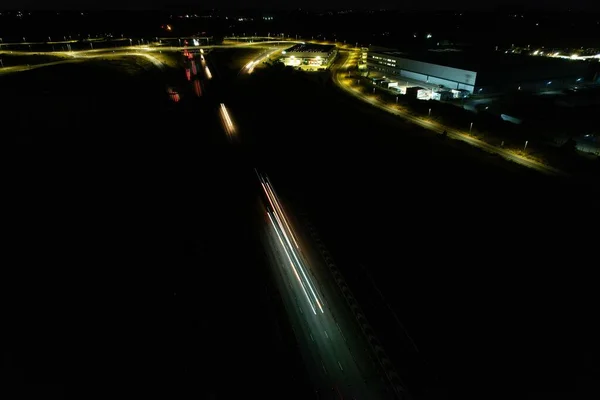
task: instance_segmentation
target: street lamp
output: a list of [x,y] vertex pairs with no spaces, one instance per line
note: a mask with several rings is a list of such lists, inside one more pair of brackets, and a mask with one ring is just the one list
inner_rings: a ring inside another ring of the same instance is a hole
[[525,151],[527,147],[528,142],[526,139],[523,151]]
[[471,122],[470,125],[469,133],[471,134],[473,125],[473,122]]
[[431,108],[429,108],[429,113],[428,114],[430,118],[431,115]]
[[398,96],[396,96],[395,102],[398,103]]

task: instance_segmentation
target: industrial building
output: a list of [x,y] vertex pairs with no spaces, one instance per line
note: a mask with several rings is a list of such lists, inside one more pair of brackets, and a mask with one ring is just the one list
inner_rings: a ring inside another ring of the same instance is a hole
[[287,66],[295,67],[306,70],[320,70],[329,68],[338,53],[335,45],[327,45],[309,44],[301,43],[303,44],[298,44],[282,52],[282,57],[280,60]]
[[589,64],[584,61],[567,60],[561,59],[508,54],[497,52],[479,54],[453,49],[433,50],[415,54],[396,51],[369,51],[367,58],[368,70],[384,75],[391,80],[404,80],[408,86],[422,85],[431,89],[431,94],[434,98],[434,92],[460,92],[485,95],[502,93],[521,90],[528,91],[557,90],[570,87],[589,78]]

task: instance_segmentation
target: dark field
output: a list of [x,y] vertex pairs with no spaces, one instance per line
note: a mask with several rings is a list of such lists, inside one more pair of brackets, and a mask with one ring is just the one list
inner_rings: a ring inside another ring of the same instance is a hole
[[[424,388],[440,387],[446,398],[549,398],[532,394],[575,391],[577,377],[590,374],[594,337],[591,269],[597,263],[596,210],[589,188],[542,176],[459,143],[445,141],[340,95],[326,78],[273,70],[237,77],[247,58],[216,51],[208,58],[216,70],[203,98],[194,99],[181,71],[161,75],[145,68],[134,74],[103,66],[77,64],[1,77],[4,140],[18,144],[10,159],[15,185],[9,192],[19,219],[12,232],[20,255],[14,305],[25,343],[14,350],[47,360],[65,360],[63,370],[92,362],[95,370],[86,379],[97,381],[96,368],[137,396],[140,391],[177,398],[192,394],[206,399],[212,393],[248,397],[307,398],[295,383],[302,380],[290,336],[269,286],[256,231],[256,188],[252,167],[264,169],[295,213],[305,213],[316,225],[367,312],[389,353],[419,398],[437,398]],[[367,268],[420,349],[420,355],[406,354],[405,340],[388,333],[391,319],[373,293],[361,267]],[[239,131],[240,145],[229,145],[218,121],[217,106],[225,102]],[[48,361],[25,380],[41,382],[65,380]],[[174,104],[166,94],[166,85],[178,88],[183,100]],[[62,348],[87,349],[75,357],[65,357]],[[592,378],[582,378],[579,386],[593,388]],[[39,331],[48,331],[48,340],[39,341]]]
[[[322,77],[273,70],[241,81],[235,89],[229,105],[240,126],[242,140],[258,166],[266,170],[297,212],[306,213],[316,224],[367,311],[399,369],[404,371],[416,394],[428,396],[419,385],[444,388],[449,397],[494,397],[544,398],[544,393],[576,391],[575,381],[581,377],[578,390],[587,390],[592,340],[590,268],[594,261],[595,240],[588,234],[598,219],[597,206],[588,211],[582,204],[598,197],[594,189],[535,173],[459,143],[439,141],[434,135],[344,98]],[[407,354],[406,340],[393,327],[392,318],[360,267],[370,270],[378,286],[420,349],[420,355]]]

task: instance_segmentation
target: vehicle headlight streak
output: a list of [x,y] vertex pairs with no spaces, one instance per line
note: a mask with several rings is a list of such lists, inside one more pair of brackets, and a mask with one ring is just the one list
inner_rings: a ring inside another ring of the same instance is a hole
[[[301,274],[306,285],[299,279],[300,283],[314,312],[315,310],[311,300],[313,299],[320,311],[324,313],[322,303],[305,271],[303,263],[298,256],[295,249],[288,236],[288,231],[293,240],[293,234],[277,198],[274,192],[271,188],[270,182],[265,182],[263,178],[259,176],[263,189],[273,210],[267,213],[275,229],[286,254],[289,259],[295,274],[299,278],[296,267],[297,266]],[[306,291],[305,286],[308,286],[312,299]],[[283,234],[287,247],[284,243],[279,232]],[[297,249],[299,249],[298,243],[294,240]],[[270,216],[272,212],[273,217]]]
[[226,107],[222,102],[220,105],[220,112],[222,121],[226,132],[229,137],[232,137],[235,133],[235,128],[232,121],[230,116]]
[[[270,193],[270,198],[272,197],[274,201],[276,206],[276,210],[281,214],[284,222],[297,249],[299,249],[299,246],[288,223],[282,208],[277,200],[277,196],[276,196],[274,191],[271,186],[269,180],[264,186],[263,184],[263,188],[266,187]],[[269,193],[267,193],[267,196],[269,196]]]
[[292,268],[297,279],[300,284],[305,295],[314,314],[316,315],[316,311],[314,307],[303,283],[299,275],[298,274],[293,262],[282,240],[277,227],[274,222],[272,216],[271,218],[271,213],[267,212],[267,213],[279,240],[289,261]]

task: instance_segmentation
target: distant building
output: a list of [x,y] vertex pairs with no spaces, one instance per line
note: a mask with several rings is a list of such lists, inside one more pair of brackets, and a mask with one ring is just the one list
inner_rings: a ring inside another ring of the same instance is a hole
[[358,69],[361,70],[367,69],[367,63],[369,48],[365,47],[361,47],[360,53],[360,57],[358,61]]
[[397,51],[369,51],[367,59],[368,70],[379,72],[393,78],[411,80],[438,86],[442,89],[464,90],[472,94],[494,94],[520,90],[537,91],[552,89],[563,89],[591,77],[588,62],[541,57],[534,57],[494,52],[480,54],[451,49],[440,51],[428,51],[414,54]]
[[304,44],[298,44],[282,52],[282,56],[281,60],[286,66],[290,66],[308,70],[314,70],[327,69],[331,65],[337,54],[336,46],[332,45]]

